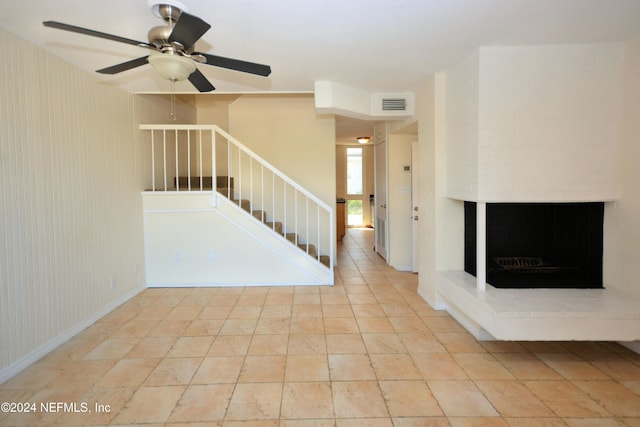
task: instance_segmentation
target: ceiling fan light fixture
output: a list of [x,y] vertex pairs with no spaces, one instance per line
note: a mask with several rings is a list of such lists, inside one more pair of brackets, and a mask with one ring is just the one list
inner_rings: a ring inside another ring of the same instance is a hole
[[159,74],[164,78],[171,81],[182,81],[186,79],[196,70],[196,66],[193,60],[179,55],[171,54],[153,54],[148,57],[148,61]]
[[356,138],[357,142],[361,144],[365,144],[369,142],[372,139],[368,136],[360,136]]

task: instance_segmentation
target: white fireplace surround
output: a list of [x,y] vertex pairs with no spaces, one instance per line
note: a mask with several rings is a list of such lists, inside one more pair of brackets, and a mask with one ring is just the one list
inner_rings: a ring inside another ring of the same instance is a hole
[[[455,315],[477,338],[515,340],[611,340],[629,342],[640,340],[640,291],[630,291],[618,281],[625,278],[607,256],[617,233],[611,213],[622,196],[623,178],[623,134],[625,69],[625,43],[511,47],[483,47],[445,73],[446,169],[445,173],[447,205],[453,214],[444,219],[444,227],[461,235],[452,237],[461,241],[463,230],[463,201],[477,202],[477,278],[463,272],[463,247],[436,272],[436,301],[423,290],[425,299]],[[485,262],[485,203],[555,202],[604,202],[605,206],[604,277],[605,289],[498,289],[486,284]]]

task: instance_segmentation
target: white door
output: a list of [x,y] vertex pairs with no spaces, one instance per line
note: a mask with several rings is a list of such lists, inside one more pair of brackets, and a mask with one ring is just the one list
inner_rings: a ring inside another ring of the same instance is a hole
[[386,141],[376,144],[374,153],[375,161],[375,213],[376,217],[375,222],[375,251],[386,260],[388,259],[387,248],[387,192],[387,152],[386,154],[387,145]]
[[420,216],[419,208],[418,187],[419,183],[418,179],[419,175],[418,148],[418,141],[413,141],[411,148],[411,190],[412,210],[411,214],[412,228],[412,271],[418,274],[419,235],[419,214]]

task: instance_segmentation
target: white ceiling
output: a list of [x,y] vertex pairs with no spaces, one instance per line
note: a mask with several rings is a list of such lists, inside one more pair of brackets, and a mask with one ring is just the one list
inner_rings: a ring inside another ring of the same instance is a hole
[[[213,82],[219,92],[256,91],[312,91],[315,80],[330,80],[372,92],[396,92],[413,90],[427,75],[444,69],[480,45],[494,45],[599,42],[624,40],[640,34],[640,0],[210,0],[180,0],[189,7],[189,12],[213,25],[196,46],[195,50],[271,65],[272,75],[264,78],[203,65],[198,68]],[[143,41],[149,28],[163,23],[152,14],[146,0],[9,0],[3,2],[0,25],[88,71],[92,71],[148,54],[148,50],[119,43],[43,27],[42,21],[53,20]],[[98,75],[105,81],[131,92],[169,92],[171,83],[158,77],[148,65],[113,76]],[[177,92],[195,92],[188,82],[179,82],[176,87]]]
[[[217,88],[217,92],[264,92],[313,91],[315,80],[329,80],[372,92],[400,92],[414,90],[429,74],[444,70],[479,46],[562,43],[603,42],[624,40],[640,35],[640,0],[180,0],[190,12],[213,26],[196,45],[197,51],[271,65],[272,74],[265,78],[204,65],[198,67]],[[148,50],[124,44],[44,27],[42,21],[53,20],[146,42],[148,29],[164,23],[152,14],[147,0],[7,0],[2,3],[1,26],[90,72],[148,54]],[[96,74],[101,80],[130,92],[170,92],[171,84],[156,74],[148,65],[113,76]],[[353,119],[341,118],[337,123],[337,141],[347,142],[362,134],[371,134],[371,123]],[[196,93],[188,82],[178,82],[175,92]]]

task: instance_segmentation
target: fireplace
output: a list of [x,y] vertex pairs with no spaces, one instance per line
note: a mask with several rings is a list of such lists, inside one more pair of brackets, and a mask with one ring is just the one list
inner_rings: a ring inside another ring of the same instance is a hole
[[[486,203],[486,282],[497,288],[603,288],[603,234],[604,202],[587,203]],[[465,202],[465,271],[476,276],[476,202]]]

